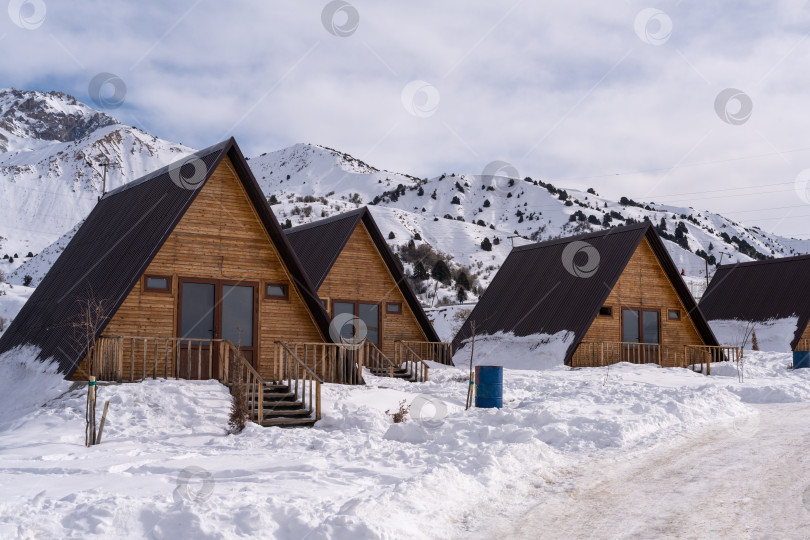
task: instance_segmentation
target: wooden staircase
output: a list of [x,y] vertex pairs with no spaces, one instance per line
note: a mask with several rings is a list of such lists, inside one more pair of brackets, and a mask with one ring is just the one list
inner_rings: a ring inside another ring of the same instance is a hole
[[[255,391],[248,393],[248,407],[251,412],[251,421],[266,427],[274,426],[281,427],[312,427],[316,421],[309,406],[301,401],[289,384],[285,383],[274,383],[264,382],[262,392]],[[261,394],[261,420],[259,416],[259,394]]]
[[395,343],[396,360],[392,360],[387,356],[373,343],[366,341],[365,345],[366,349],[367,367],[374,376],[397,378],[411,382],[424,382],[428,380],[428,365],[411,348],[399,341]]
[[378,368],[370,367],[369,369],[372,374],[379,377],[391,377],[406,380],[410,382],[415,382],[417,379],[405,368],[398,368],[394,367],[394,369],[382,367]]

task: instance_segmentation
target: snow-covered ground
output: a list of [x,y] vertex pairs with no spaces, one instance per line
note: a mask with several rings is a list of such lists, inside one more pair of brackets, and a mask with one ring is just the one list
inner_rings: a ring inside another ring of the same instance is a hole
[[440,339],[449,342],[453,340],[456,334],[472,311],[475,306],[474,304],[458,304],[433,308],[427,308],[425,311]]
[[794,338],[798,324],[798,317],[790,317],[783,319],[774,319],[754,324],[748,321],[734,320],[716,320],[708,321],[713,332],[721,345],[750,348],[752,344],[753,337],[756,336],[758,346],[761,351],[782,352],[791,353],[791,343]]
[[[556,484],[571,468],[615,456],[644,452],[677,436],[688,437],[709,425],[741,430],[758,419],[754,403],[810,401],[810,370],[790,371],[788,354],[746,353],[745,380],[739,383],[736,365],[716,365],[710,378],[687,370],[621,364],[610,367],[572,370],[561,366],[547,371],[505,370],[504,409],[463,409],[467,386],[465,369],[433,365],[427,383],[412,383],[367,375],[367,386],[324,385],[323,419],[312,429],[262,428],[251,424],[240,436],[224,435],[229,405],[228,391],[217,382],[158,381],[99,387],[99,401],[111,400],[102,444],[88,449],[83,446],[85,388],[75,388],[34,364],[20,364],[34,353],[29,352],[0,362],[0,537],[230,538],[250,535],[268,538],[442,538],[461,536],[488,526],[487,513],[537,502],[538,493],[557,497]],[[401,401],[411,405],[410,420],[396,425],[385,410],[396,410]]]
[[547,490],[537,490],[525,505],[512,509],[503,509],[468,537],[477,539],[512,538],[516,540],[590,538],[630,539],[699,538],[747,540],[763,538],[806,539],[810,530],[810,457],[807,451],[810,440],[810,403],[754,405],[755,415],[727,426],[712,426],[694,431],[687,437],[676,437],[645,452],[618,452],[608,458],[585,462],[569,469],[559,477],[550,497]]
[[4,319],[0,323],[0,336],[7,329],[10,323],[17,315],[25,303],[34,291],[34,287],[25,287],[21,285],[12,285],[0,282],[0,319]]

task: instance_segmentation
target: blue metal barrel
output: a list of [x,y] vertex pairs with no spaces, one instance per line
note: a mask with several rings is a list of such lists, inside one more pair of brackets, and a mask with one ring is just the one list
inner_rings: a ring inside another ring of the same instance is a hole
[[497,366],[476,366],[475,371],[476,394],[475,395],[475,406],[481,408],[502,408],[503,396],[503,367]]
[[810,351],[793,351],[793,369],[806,368],[810,368]]

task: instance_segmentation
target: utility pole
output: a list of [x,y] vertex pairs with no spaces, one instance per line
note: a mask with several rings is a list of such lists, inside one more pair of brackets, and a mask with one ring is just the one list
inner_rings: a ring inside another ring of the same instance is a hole
[[514,238],[522,237],[519,235],[513,235],[508,237],[511,241],[512,250],[514,247]]
[[107,169],[109,165],[109,161],[106,161],[101,164],[102,168],[103,166],[102,185],[102,190],[101,194],[98,198],[99,202],[101,199],[105,194],[106,192],[106,181]]
[[[99,164],[103,168],[102,175],[102,189],[101,194],[97,197],[99,202],[106,193],[107,189],[107,185],[106,181],[107,171],[109,167],[115,167],[120,166],[116,163],[111,163],[108,159],[103,162]],[[87,160],[85,163],[98,172],[93,165],[91,161]]]
[[709,272],[708,259],[704,259],[705,263],[706,273],[706,282],[707,288],[709,285]]

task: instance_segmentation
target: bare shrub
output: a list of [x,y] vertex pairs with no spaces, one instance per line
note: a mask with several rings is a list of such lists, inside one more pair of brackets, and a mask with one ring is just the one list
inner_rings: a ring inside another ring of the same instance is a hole
[[[246,370],[242,362],[237,360],[231,363],[230,375],[232,384],[231,389],[231,396],[232,398],[231,409],[226,432],[229,434],[238,434],[242,432],[245,427],[248,420],[247,397]],[[258,397],[254,395],[254,399]],[[239,354],[237,349],[237,355]]]
[[410,406],[406,405],[406,400],[400,401],[398,410],[392,413],[388,410],[385,411],[385,413],[391,416],[394,423],[401,423],[406,421],[409,413]]
[[0,332],[3,332],[6,328],[9,323],[8,319],[4,317],[0,317]]

